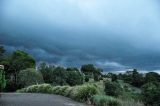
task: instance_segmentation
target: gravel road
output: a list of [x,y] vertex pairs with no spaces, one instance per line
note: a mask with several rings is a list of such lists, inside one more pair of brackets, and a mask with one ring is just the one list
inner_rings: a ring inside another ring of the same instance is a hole
[[25,94],[19,93],[1,93],[0,96],[1,94],[0,101],[0,106],[86,106],[85,104],[79,103],[74,101],[69,98],[68,98],[61,96],[57,95],[41,94],[36,94],[26,93],[28,94],[24,93]]

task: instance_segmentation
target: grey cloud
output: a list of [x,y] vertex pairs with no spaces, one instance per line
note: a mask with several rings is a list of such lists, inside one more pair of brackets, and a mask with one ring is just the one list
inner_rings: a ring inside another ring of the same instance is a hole
[[90,63],[100,66],[107,70],[110,70],[126,68],[153,69],[159,69],[160,63],[160,55],[159,38],[160,30],[159,32],[160,25],[159,0],[129,0],[116,1],[110,0],[64,0],[54,0],[56,1],[48,0],[5,0],[0,0],[0,43],[6,46],[8,50],[18,49],[22,49],[34,55],[37,61],[46,61],[51,63],[60,64],[67,66],[79,66],[83,64]]

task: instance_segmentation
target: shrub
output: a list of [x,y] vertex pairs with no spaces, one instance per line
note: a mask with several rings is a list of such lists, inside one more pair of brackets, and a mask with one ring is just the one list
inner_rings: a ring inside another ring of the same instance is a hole
[[52,86],[49,84],[42,84],[40,85],[33,85],[26,88],[25,88],[18,90],[17,91],[17,92],[24,93],[52,93]]
[[89,101],[91,100],[92,96],[98,93],[97,89],[95,89],[97,88],[92,85],[83,85],[78,87],[77,86],[76,92],[74,98],[75,96],[74,100],[75,99],[82,102]]
[[49,84],[40,84],[42,85],[38,85],[37,92],[40,93],[52,93],[52,86]]
[[60,86],[57,86],[52,88],[52,93],[55,94],[56,94],[60,91],[58,91],[60,88]]
[[64,95],[65,90],[69,87],[68,86],[65,86],[61,87],[59,94],[62,95]]
[[153,83],[148,83],[143,86],[142,96],[144,97],[142,97],[145,104],[146,105],[159,106],[160,104],[160,83],[158,82],[153,82],[155,83],[151,82]]
[[40,72],[36,71],[35,69],[29,68],[21,71],[20,72],[18,75],[18,77],[19,81],[18,79],[20,85],[23,87],[26,87],[32,85],[39,84],[43,83],[43,77]]
[[117,97],[118,96],[121,94],[121,88],[118,83],[114,82],[107,81],[105,84],[105,91],[106,95],[113,96]]
[[63,94],[65,96],[70,97],[70,95],[73,89],[73,87],[70,87],[66,88]]
[[92,103],[96,106],[120,106],[120,102],[116,99],[112,97],[103,95],[94,95],[92,99]]

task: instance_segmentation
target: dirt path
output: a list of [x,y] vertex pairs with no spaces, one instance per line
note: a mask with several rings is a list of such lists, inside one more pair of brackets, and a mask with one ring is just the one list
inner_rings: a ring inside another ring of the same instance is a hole
[[0,106],[86,106],[86,105],[76,102],[68,98],[61,96],[57,95],[41,94],[28,94],[12,93],[2,93],[0,99]]

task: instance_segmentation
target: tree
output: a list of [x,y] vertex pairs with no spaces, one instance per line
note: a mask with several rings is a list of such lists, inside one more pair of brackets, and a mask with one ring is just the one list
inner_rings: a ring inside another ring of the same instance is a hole
[[111,78],[114,83],[115,80],[116,82],[118,78],[116,74],[112,74],[111,77]]
[[20,71],[20,73],[18,75],[18,81],[21,86],[22,87],[26,87],[32,85],[44,83],[42,74],[38,71],[32,68],[27,68],[27,69]]
[[75,67],[70,67],[65,70],[67,71],[80,71]]
[[159,106],[160,104],[160,83],[158,82],[150,82],[148,83],[143,86],[142,93],[142,97],[144,102],[146,106]]
[[114,82],[107,81],[105,84],[105,90],[104,90],[106,94],[107,95],[111,96],[115,96],[116,97],[120,95],[122,90],[118,83]]
[[133,69],[133,71],[127,71],[127,72],[123,74],[119,74],[118,77],[125,82],[130,84],[136,87],[141,87],[144,83],[144,79],[143,75],[138,72],[137,69]]
[[8,91],[13,91],[17,90],[18,87],[19,89],[18,81],[17,77],[19,72],[21,71],[19,70],[23,70],[27,68],[35,68],[36,64],[36,63],[33,57],[27,53],[23,51],[17,50],[15,51],[1,62],[1,64],[2,64],[5,66],[5,70],[4,70],[6,74],[6,77],[7,81],[5,90]]
[[80,72],[75,70],[76,71],[67,71],[67,79],[66,80],[67,84],[70,84],[68,85],[73,86],[83,84],[83,76]]
[[95,71],[95,68],[93,64],[89,64],[85,65],[82,65],[81,70],[85,75],[88,75],[93,76],[93,72]]
[[103,70],[99,68],[96,68],[93,73],[94,79],[95,81],[99,81],[102,74],[101,72],[103,72]]
[[36,63],[33,57],[27,53],[23,51],[18,50],[14,52],[13,53],[9,58],[8,61],[9,61],[8,65],[9,63],[9,69],[5,71],[7,71],[7,73],[9,73],[14,76],[14,80],[16,84],[17,82],[17,76],[21,69],[22,70],[23,70],[27,68],[35,68]]
[[5,74],[3,70],[3,67],[0,67],[0,92],[4,89],[6,85]]
[[67,78],[66,70],[62,67],[56,67],[53,72],[52,76],[53,82],[53,84],[57,85],[61,85],[62,86],[67,84],[66,80]]
[[152,82],[160,82],[160,75],[158,73],[154,72],[150,72],[146,74],[145,77],[145,83]]
[[144,83],[144,79],[141,73],[140,75],[137,70],[138,69],[134,69],[132,73],[132,80],[131,84],[136,87],[141,87]]
[[115,81],[117,81],[118,77],[116,74],[109,72],[106,76],[108,78],[112,78],[110,79],[114,82]]
[[53,79],[52,78],[53,72],[55,68],[55,67],[56,66],[48,65],[45,63],[41,63],[38,68],[38,70],[42,73],[43,77],[45,83],[49,83],[52,84],[53,83]]
[[88,64],[86,65],[82,65],[81,70],[86,76],[90,78],[94,78],[95,81],[99,81],[99,77],[100,78],[102,74],[101,73],[103,70],[99,68],[94,67],[94,65],[92,64]]

